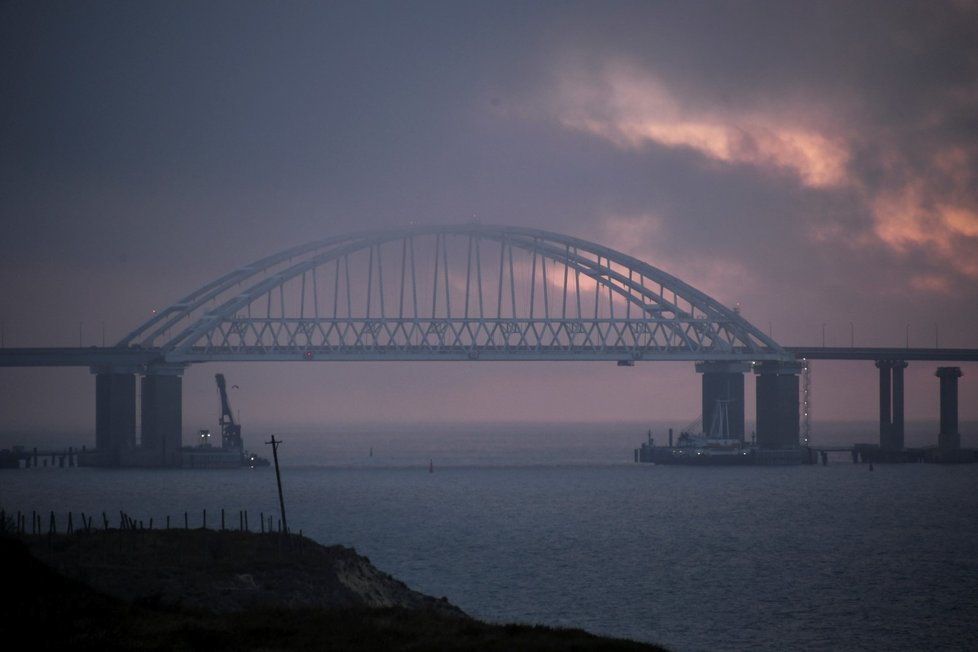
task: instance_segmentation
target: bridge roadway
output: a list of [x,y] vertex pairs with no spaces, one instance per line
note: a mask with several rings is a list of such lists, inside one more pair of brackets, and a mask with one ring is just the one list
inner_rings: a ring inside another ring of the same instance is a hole
[[[137,368],[161,364],[173,364],[162,349],[154,348],[92,347],[62,347],[0,348],[0,367],[90,367],[95,368],[128,367]],[[787,346],[783,348],[796,356],[797,360],[826,360],[899,361],[978,362],[978,349],[956,348],[853,347],[809,347]],[[328,361],[332,359],[327,350],[316,354],[315,359],[319,361]],[[575,355],[562,352],[560,356],[555,355],[552,359],[573,359]],[[460,358],[443,356],[429,359],[456,360]],[[356,360],[355,356],[343,355],[343,361]],[[538,359],[545,360],[550,356],[542,352]],[[421,359],[409,354],[400,359]],[[392,354],[389,359],[398,359],[397,354]],[[751,358],[745,355],[744,362],[750,362]],[[582,355],[581,359],[592,359]],[[370,360],[378,360],[373,355]],[[306,359],[298,355],[297,359]]]
[[824,360],[911,361],[968,362],[978,361],[978,349],[956,348],[865,347],[807,347],[785,346],[784,349],[794,354],[797,360]]

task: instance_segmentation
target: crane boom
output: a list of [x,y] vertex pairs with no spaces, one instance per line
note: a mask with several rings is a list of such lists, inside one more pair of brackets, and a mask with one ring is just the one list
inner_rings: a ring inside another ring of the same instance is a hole
[[222,448],[229,449],[236,449],[241,450],[243,447],[241,436],[241,426],[235,422],[229,403],[226,386],[225,378],[223,374],[216,374],[215,377],[220,396],[222,413],[219,422],[221,427],[222,439]]

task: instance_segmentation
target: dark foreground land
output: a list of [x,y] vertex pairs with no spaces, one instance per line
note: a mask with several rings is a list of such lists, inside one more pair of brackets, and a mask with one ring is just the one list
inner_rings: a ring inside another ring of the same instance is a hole
[[24,649],[124,650],[663,650],[657,646],[595,636],[583,631],[524,625],[492,625],[473,619],[446,601],[421,594],[377,569],[350,548],[320,545],[304,537],[207,530],[100,530],[62,535],[0,536],[3,607],[0,611],[0,632],[7,643],[20,638]]

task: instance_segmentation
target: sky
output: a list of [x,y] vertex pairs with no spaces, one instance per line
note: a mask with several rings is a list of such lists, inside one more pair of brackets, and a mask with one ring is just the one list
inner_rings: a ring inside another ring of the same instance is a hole
[[[368,227],[479,222],[541,228],[607,245],[667,271],[732,307],[783,345],[978,346],[978,1],[943,1],[477,2],[33,1],[0,1],[0,288],[0,328],[4,347],[113,344],[157,310],[228,271],[287,247]],[[692,421],[699,412],[699,380],[690,363],[647,363],[624,369],[598,363],[477,363],[197,364],[184,375],[184,432],[216,426],[219,410],[213,374],[224,373],[238,387],[231,399],[244,424],[459,420]],[[94,427],[94,380],[87,369],[2,369],[0,430]],[[811,367],[814,420],[875,419],[877,413],[877,373],[871,363],[818,362]],[[936,363],[912,363],[908,370],[907,419],[937,419]],[[961,419],[978,419],[978,365],[963,365]]]

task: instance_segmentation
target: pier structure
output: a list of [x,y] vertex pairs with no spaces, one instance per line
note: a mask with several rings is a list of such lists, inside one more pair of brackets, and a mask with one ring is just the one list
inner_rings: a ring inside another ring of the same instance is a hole
[[[96,377],[96,448],[85,460],[92,466],[180,466],[180,450],[182,446],[182,376],[185,364],[171,365],[149,365],[141,367],[93,367],[92,371]],[[137,441],[136,386],[138,376],[140,389],[139,406],[139,441]]]
[[747,362],[700,362],[695,365],[696,372],[702,374],[702,420],[704,433],[721,434],[726,438],[744,441],[745,423],[744,374],[750,371],[751,365]]
[[130,450],[136,446],[136,397],[135,368],[115,367],[101,367],[92,370],[95,375],[95,445],[99,466],[119,466],[122,462],[123,451]]
[[904,436],[904,369],[909,365],[905,360],[878,360],[875,365],[879,370],[879,445],[882,450],[901,450],[905,447]]
[[147,368],[141,378],[140,419],[141,448],[149,458],[148,462],[164,466],[179,466],[182,443],[182,376],[186,365],[155,365]]
[[753,366],[756,377],[756,442],[759,447],[766,449],[779,449],[794,448],[800,446],[800,418],[799,377],[805,367],[800,363],[764,362]]
[[960,367],[938,367],[935,374],[940,380],[940,428],[938,438],[938,446],[941,451],[954,451],[960,449],[960,435],[958,427],[958,380],[962,375]]

